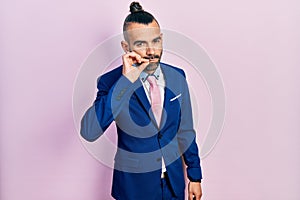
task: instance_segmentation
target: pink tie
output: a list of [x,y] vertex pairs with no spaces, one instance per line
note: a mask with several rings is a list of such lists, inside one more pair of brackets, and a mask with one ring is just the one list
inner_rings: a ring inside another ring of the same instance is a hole
[[159,127],[160,124],[162,112],[161,99],[160,91],[156,81],[156,79],[155,77],[150,75],[147,79],[150,85],[150,89],[151,107],[154,114],[154,116]]

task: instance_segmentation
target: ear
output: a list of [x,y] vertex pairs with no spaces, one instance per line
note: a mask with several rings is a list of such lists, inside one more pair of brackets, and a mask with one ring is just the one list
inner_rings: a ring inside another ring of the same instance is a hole
[[129,45],[127,41],[121,41],[121,45],[124,51],[125,52],[129,52],[130,50],[129,49]]

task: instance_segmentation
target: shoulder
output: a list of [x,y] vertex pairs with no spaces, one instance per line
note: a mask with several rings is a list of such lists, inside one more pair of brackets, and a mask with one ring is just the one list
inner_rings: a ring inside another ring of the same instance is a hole
[[114,82],[118,80],[122,74],[122,66],[118,66],[120,67],[115,68],[110,71],[107,72],[103,74],[97,78],[97,84],[104,83],[108,85],[110,85],[114,84]]
[[122,66],[120,66],[118,67],[113,69],[105,73],[98,77],[98,82],[101,78],[101,80],[103,79],[107,80],[105,79],[112,79],[116,77],[119,78],[122,74]]
[[163,73],[167,75],[172,74],[172,76],[183,76],[185,79],[186,77],[184,70],[178,67],[173,66],[169,64],[164,63],[160,63]]

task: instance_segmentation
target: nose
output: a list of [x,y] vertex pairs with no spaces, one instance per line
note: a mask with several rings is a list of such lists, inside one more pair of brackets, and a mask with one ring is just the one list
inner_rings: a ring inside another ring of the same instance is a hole
[[154,55],[154,48],[150,46],[148,46],[146,50],[146,54],[149,55]]

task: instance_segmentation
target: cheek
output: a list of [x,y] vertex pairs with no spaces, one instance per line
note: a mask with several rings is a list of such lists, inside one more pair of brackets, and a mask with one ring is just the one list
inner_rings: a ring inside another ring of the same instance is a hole
[[132,49],[134,51],[138,54],[143,57],[146,55],[146,50],[142,48],[136,48]]
[[154,47],[154,48],[156,52],[162,52],[163,48],[162,44],[159,44]]
[[155,52],[156,55],[160,55],[161,57],[162,53],[162,49],[160,48],[161,49],[157,49]]

